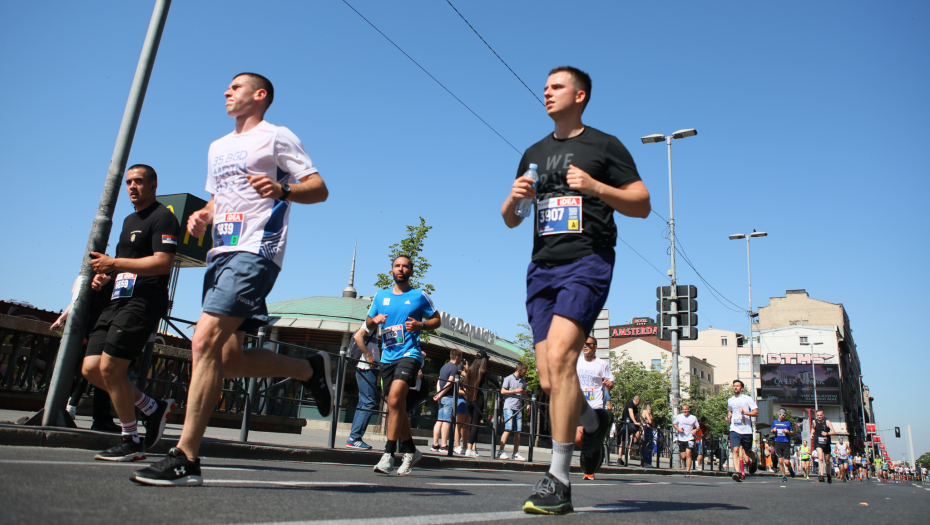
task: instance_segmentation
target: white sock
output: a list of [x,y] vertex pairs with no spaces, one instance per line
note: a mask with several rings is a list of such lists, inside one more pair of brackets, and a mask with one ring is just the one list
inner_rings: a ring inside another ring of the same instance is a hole
[[552,459],[549,472],[554,477],[567,486],[570,486],[570,480],[569,475],[574,447],[574,443],[562,443],[552,442]]
[[133,419],[133,421],[126,423],[121,422],[121,426],[122,430],[121,435],[124,436],[130,436],[136,444],[140,442],[140,440],[137,431],[137,421]]
[[149,397],[143,393],[141,399],[136,403],[136,407],[140,409],[146,416],[150,416],[157,408],[157,401]]
[[584,430],[590,433],[597,431],[599,424],[599,419],[596,413],[582,396],[582,406],[580,416],[580,425],[584,427]]

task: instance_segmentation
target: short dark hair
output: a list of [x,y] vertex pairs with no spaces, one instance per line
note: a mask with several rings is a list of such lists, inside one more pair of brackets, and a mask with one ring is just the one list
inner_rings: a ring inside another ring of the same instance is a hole
[[733,384],[739,383],[743,389],[744,387],[745,389],[745,385],[741,380],[737,379],[733,381]]
[[585,72],[577,68],[570,66],[559,66],[551,70],[549,74],[550,76],[559,72],[567,72],[572,78],[576,90],[584,91],[586,94],[583,104],[583,110],[588,104],[591,97],[592,81],[590,76]]
[[398,255],[392,259],[392,267],[395,261],[399,258],[404,258],[408,259],[408,262],[409,260],[412,266],[413,262],[413,258],[405,254],[402,254]]
[[151,182],[157,182],[157,174],[155,170],[151,166],[143,164],[135,164],[127,169],[127,172],[134,169],[139,169],[143,171],[143,176]]
[[273,101],[274,97],[274,87],[270,80],[259,74],[249,72],[245,72],[234,76],[234,79],[240,76],[248,76],[254,89],[264,89],[267,94],[265,100],[265,111],[269,108]]

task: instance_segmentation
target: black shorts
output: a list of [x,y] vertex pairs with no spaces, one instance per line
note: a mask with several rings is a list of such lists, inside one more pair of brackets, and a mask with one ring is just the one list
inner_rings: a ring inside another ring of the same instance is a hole
[[693,450],[694,448],[694,441],[680,441],[678,442],[679,446],[679,451],[680,453],[684,453],[690,449]]
[[817,449],[821,449],[825,455],[830,455],[831,453],[831,443],[827,442],[829,443],[823,444],[815,444],[815,448]]
[[422,364],[419,360],[409,357],[404,357],[394,362],[381,365],[381,373],[383,388],[386,395],[390,391],[392,383],[396,380],[404,381],[411,388],[415,387],[419,370],[421,369]]
[[791,452],[791,448],[790,443],[774,442],[774,450],[780,459],[789,460]]
[[167,312],[167,305],[159,301],[153,303],[139,299],[124,299],[111,302],[101,313],[89,336],[86,356],[97,356],[105,353],[110,356],[132,361],[141,355],[145,345],[153,334],[160,320]]

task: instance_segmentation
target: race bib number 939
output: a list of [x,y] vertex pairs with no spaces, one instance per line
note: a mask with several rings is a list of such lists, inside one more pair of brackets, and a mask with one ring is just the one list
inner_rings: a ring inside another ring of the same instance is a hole
[[238,245],[242,229],[243,213],[230,213],[221,215],[214,222],[214,233],[213,237],[214,243],[214,247],[230,246],[234,246]]

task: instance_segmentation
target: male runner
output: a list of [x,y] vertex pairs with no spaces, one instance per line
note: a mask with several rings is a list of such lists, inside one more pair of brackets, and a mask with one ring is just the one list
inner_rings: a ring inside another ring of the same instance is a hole
[[699,424],[696,416],[690,414],[690,409],[689,405],[683,405],[681,413],[677,415],[673,421],[673,426],[678,433],[678,444],[682,462],[686,464],[686,473],[685,477],[690,477],[692,462],[692,451],[695,445],[695,437]]
[[[522,362],[517,362],[514,373],[503,379],[501,387],[501,393],[504,397],[504,430],[501,436],[500,449],[497,458],[502,460],[511,459],[522,461],[524,459],[518,452],[520,444],[523,416],[523,400],[526,394],[526,379],[527,365]],[[514,434],[513,454],[508,456],[505,449],[512,430]]]
[[823,483],[825,475],[828,483],[832,483],[832,463],[830,458],[831,452],[831,440],[830,436],[835,434],[832,423],[824,418],[824,414],[822,410],[818,410],[816,414],[812,432],[814,447],[820,451],[819,464],[819,476],[818,481]]
[[[173,408],[174,400],[153,400],[137,389],[128,376],[128,369],[142,353],[162,316],[167,313],[169,275],[174,262],[180,228],[173,213],[156,201],[157,173],[150,166],[138,164],[127,169],[125,178],[128,195],[135,209],[124,221],[115,258],[92,251],[90,264],[96,274],[91,287],[97,289],[114,279],[114,285],[109,304],[100,314],[88,340],[87,350],[82,367],[82,374],[94,385],[107,391],[120,420],[121,440],[111,448],[97,454],[94,459],[112,461],[133,461],[145,459],[145,450],[159,442],[167,418]],[[144,444],[137,435],[136,407],[149,420]]]
[[332,407],[332,387],[329,357],[325,352],[314,353],[305,360],[288,357],[268,349],[243,348],[245,333],[265,325],[268,320],[265,298],[271,290],[283,264],[291,203],[311,204],[325,201],[329,195],[326,186],[298,138],[287,128],[275,126],[263,120],[274,94],[273,85],[265,77],[252,73],[236,75],[225,93],[227,114],[236,119],[235,131],[213,142],[209,148],[206,190],[212,195],[208,205],[190,216],[187,227],[191,236],[202,237],[208,224],[213,224],[213,248],[208,252],[203,291],[203,312],[197,324],[192,343],[193,361],[184,427],[176,448],[170,450],[165,459],[137,472],[132,479],[141,483],[172,486],[181,485],[198,486],[202,484],[198,452],[207,424],[221,392],[223,379],[246,377],[292,377],[303,382],[314,398],[320,414],[326,418]]
[[[553,445],[550,472],[536,485],[523,510],[529,513],[560,514],[572,511],[569,471],[579,417],[585,430],[581,461],[582,472],[593,474],[603,463],[605,441],[613,416],[605,410],[592,410],[581,394],[576,369],[580,349],[608,295],[614,264],[617,231],[613,216],[614,211],[630,217],[647,218],[651,210],[648,191],[641,180],[631,156],[618,139],[582,123],[582,114],[591,96],[591,77],[578,69],[565,66],[551,70],[544,92],[547,113],[554,120],[554,132],[526,150],[519,164],[516,179],[501,209],[503,220],[509,228],[516,228],[524,220],[514,212],[523,198],[536,199],[532,259],[527,272],[527,314],[533,333],[540,384],[551,400],[550,411]],[[539,167],[537,184],[524,175],[531,163]]]
[[422,453],[414,446],[406,403],[407,391],[416,385],[418,373],[423,366],[423,355],[419,345],[420,330],[437,329],[442,322],[428,294],[418,289],[411,288],[409,281],[413,271],[412,259],[401,254],[392,261],[391,274],[395,282],[394,288],[378,291],[366,318],[366,325],[371,331],[381,324],[382,344],[382,356],[381,363],[383,388],[387,393],[388,415],[385,451],[380,461],[374,468],[375,473],[392,474],[397,441],[401,440],[404,449],[402,464],[397,470],[397,475],[410,475],[413,466],[421,459]]
[[[596,410],[601,409],[610,410],[605,404],[605,398],[609,403],[609,397],[604,396],[605,387],[609,390],[613,385],[613,375],[606,360],[596,357],[597,343],[596,339],[590,336],[586,340],[577,364],[577,372],[583,395],[590,408]],[[581,426],[577,427],[575,444],[583,441],[584,428]],[[594,473],[583,473],[583,480],[594,480]]]
[[731,423],[729,437],[734,459],[740,470],[731,474],[734,481],[741,482],[745,476],[745,464],[747,460],[751,461],[749,468],[750,474],[754,473],[757,467],[757,461],[756,454],[752,451],[753,431],[751,417],[758,415],[758,408],[754,400],[749,396],[742,393],[744,386],[743,382],[738,379],[733,381],[733,389],[734,395],[727,400],[728,414],[726,420]]
[[844,443],[844,438],[839,437],[837,445],[834,452],[835,452],[837,462],[840,476],[843,482],[847,482],[847,473],[849,460],[848,456],[849,452],[849,447],[847,443]]
[[777,419],[773,420],[771,428],[771,432],[775,435],[774,440],[774,450],[778,458],[780,470],[783,475],[781,482],[787,482],[787,471],[789,467],[790,446],[790,436],[795,433],[792,423],[787,420],[787,411],[783,408],[779,409]]

